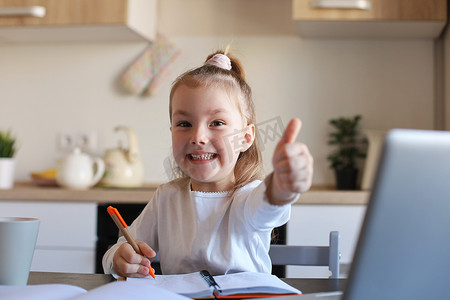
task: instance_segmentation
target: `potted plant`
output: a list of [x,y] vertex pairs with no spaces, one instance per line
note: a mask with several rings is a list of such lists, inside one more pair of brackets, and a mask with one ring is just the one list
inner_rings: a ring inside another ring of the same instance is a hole
[[0,189],[9,189],[13,187],[14,181],[14,175],[15,163],[14,156],[17,150],[16,143],[16,138],[12,136],[9,130],[5,132],[0,130]]
[[356,189],[356,184],[358,172],[357,160],[366,156],[366,140],[360,136],[360,131],[358,127],[359,122],[361,118],[360,114],[353,117],[342,117],[330,120],[330,124],[334,130],[329,135],[328,144],[337,147],[327,158],[330,163],[330,167],[335,171],[337,185],[337,189],[342,190],[352,190]]

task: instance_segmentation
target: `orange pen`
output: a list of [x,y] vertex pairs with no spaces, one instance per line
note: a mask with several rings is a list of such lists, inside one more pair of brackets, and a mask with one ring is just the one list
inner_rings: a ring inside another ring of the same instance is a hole
[[[127,225],[116,208],[110,206],[106,209],[112,218],[114,222],[120,230],[126,239],[128,243],[132,246],[136,253],[143,255],[138,246],[126,228],[128,227]],[[155,277],[154,270],[150,265],[149,267],[149,273],[154,279]]]

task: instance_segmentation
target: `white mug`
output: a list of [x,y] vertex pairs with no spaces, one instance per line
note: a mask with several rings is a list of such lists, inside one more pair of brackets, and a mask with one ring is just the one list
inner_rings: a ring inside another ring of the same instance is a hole
[[28,280],[32,260],[34,252],[39,229],[40,220],[35,218],[1,217],[0,218],[0,285],[26,285]]

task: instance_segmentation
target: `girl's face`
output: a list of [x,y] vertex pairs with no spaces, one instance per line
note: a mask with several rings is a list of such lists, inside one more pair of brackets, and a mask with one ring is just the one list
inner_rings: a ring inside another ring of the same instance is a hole
[[254,125],[246,126],[234,100],[229,98],[229,94],[219,87],[207,87],[201,86],[193,88],[181,84],[172,96],[172,122],[171,126],[173,153],[175,160],[182,171],[190,177],[193,190],[209,192],[230,190],[233,186],[234,180],[234,169],[239,153],[249,148],[254,138]]

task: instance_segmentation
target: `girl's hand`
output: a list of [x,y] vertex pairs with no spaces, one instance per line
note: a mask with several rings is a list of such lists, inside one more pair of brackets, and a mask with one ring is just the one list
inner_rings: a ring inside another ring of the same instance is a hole
[[146,257],[153,257],[157,254],[153,249],[144,242],[140,241],[136,241],[137,244],[143,255],[137,254],[129,243],[124,243],[118,248],[114,254],[113,259],[113,268],[118,275],[124,277],[137,277],[141,278],[149,275],[150,260]]
[[275,150],[272,162],[274,170],[267,193],[271,204],[280,205],[287,203],[293,200],[297,193],[306,192],[310,187],[312,182],[313,166],[313,158],[310,153],[308,148],[305,144],[295,141],[301,128],[302,123],[299,118],[295,118],[290,121],[285,130],[282,137]]

